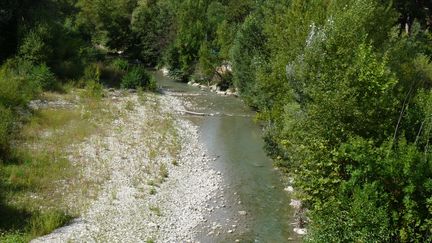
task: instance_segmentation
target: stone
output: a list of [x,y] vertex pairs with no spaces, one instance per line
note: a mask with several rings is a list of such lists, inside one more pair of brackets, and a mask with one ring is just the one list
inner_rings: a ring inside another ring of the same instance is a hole
[[301,207],[301,201],[299,200],[291,199],[290,206],[291,206],[296,209],[300,209]]
[[303,228],[294,228],[294,229],[293,231],[297,234],[302,235],[306,235],[307,233],[307,229]]
[[294,190],[295,189],[291,186],[289,186],[283,189],[288,192],[293,192]]
[[238,211],[239,215],[247,215],[247,212],[245,211]]

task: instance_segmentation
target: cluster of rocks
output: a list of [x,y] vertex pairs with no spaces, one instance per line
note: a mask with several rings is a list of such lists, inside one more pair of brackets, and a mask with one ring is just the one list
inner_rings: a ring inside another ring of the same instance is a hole
[[58,99],[60,100],[34,100],[30,101],[28,107],[34,110],[35,110],[51,108],[54,109],[70,109],[78,107],[76,106],[78,105],[69,101]]
[[[293,199],[291,199],[290,205],[294,210],[294,214],[295,222],[293,223],[294,227],[293,230],[296,234],[301,235],[305,235],[307,234],[306,223],[307,222],[309,221],[306,215],[306,210],[303,206],[301,200]],[[284,188],[285,191],[291,194],[295,191],[294,190],[293,186],[291,186],[293,183],[293,179],[289,177],[289,181],[288,179],[290,185]]]
[[187,84],[195,87],[199,87],[202,90],[208,90],[215,93],[219,95],[226,96],[232,96],[239,97],[238,92],[236,92],[234,88],[228,88],[227,90],[223,91],[217,84],[209,85],[202,84],[192,81],[191,81]]

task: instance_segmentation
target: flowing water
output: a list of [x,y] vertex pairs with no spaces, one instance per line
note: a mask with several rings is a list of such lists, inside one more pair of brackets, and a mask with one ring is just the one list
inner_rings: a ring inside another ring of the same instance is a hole
[[253,122],[254,114],[239,98],[219,96],[213,93],[170,80],[159,73],[156,73],[159,85],[168,93],[180,96],[190,104],[188,110],[196,112],[214,114],[213,116],[189,116],[189,119],[199,126],[200,138],[205,145],[214,161],[212,165],[215,170],[221,172],[224,182],[224,186],[218,197],[223,199],[223,206],[219,201],[209,202],[213,209],[211,216],[200,230],[199,240],[203,242],[262,242],[297,242],[301,240],[292,232],[293,212],[289,205],[290,201],[289,195],[284,191],[280,173],[272,167],[272,161],[267,157],[263,148],[264,144],[259,126]]

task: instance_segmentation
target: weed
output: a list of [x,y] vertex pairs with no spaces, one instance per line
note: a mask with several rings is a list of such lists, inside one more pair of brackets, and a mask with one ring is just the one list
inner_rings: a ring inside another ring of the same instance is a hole
[[149,209],[154,213],[156,214],[154,215],[161,217],[159,216],[163,216],[162,215],[160,208],[156,206],[150,206]]
[[49,211],[51,212],[41,213],[36,214],[31,218],[30,222],[29,227],[30,236],[33,238],[40,236],[45,235],[62,226],[68,223],[72,218],[72,217],[60,211]]
[[145,93],[143,88],[142,87],[138,87],[137,92],[138,98],[140,103],[143,104],[148,100],[148,98]]
[[152,148],[149,152],[149,158],[152,162],[157,156],[157,151],[153,149]]
[[111,198],[114,200],[118,199],[117,198],[117,191],[116,190],[112,190],[111,193]]
[[169,175],[168,170],[165,164],[161,164],[159,168],[159,174],[161,178],[168,178]]
[[150,190],[150,195],[154,195],[158,192],[157,191],[153,186]]
[[126,110],[133,111],[135,106],[134,102],[130,100],[129,99],[126,103],[125,108]]

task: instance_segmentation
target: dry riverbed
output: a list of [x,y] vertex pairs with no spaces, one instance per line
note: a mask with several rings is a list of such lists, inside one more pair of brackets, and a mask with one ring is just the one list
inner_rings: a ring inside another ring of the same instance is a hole
[[[115,115],[110,123],[102,127],[100,132],[94,133],[81,142],[68,146],[67,152],[69,160],[78,171],[78,176],[63,187],[79,188],[74,190],[65,189],[64,198],[67,209],[80,215],[68,225],[40,238],[33,240],[33,242],[177,242],[195,241],[197,228],[206,221],[208,210],[204,207],[208,201],[213,200],[221,186],[221,174],[211,169],[209,162],[212,160],[198,140],[198,128],[189,121],[182,118],[180,110],[186,110],[181,100],[172,96],[143,93],[130,93],[115,91],[110,91],[104,100],[104,109],[121,111],[121,115]],[[98,186],[91,189],[84,187],[89,180]],[[93,192],[82,192],[89,189]]]

